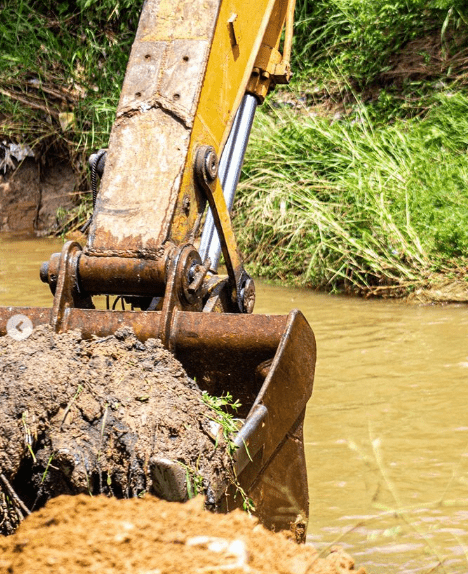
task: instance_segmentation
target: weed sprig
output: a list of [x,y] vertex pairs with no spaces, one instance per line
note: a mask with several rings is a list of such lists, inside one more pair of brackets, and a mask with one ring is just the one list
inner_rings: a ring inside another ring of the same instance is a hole
[[[209,418],[220,425],[226,445],[226,450],[232,463],[230,479],[235,491],[235,497],[237,493],[241,496],[243,508],[249,513],[254,511],[255,507],[253,502],[241,486],[235,472],[233,456],[238,448],[234,441],[234,436],[239,430],[241,425],[241,421],[235,418],[233,414],[241,405],[238,400],[234,400],[231,394],[227,392],[226,394],[220,397],[210,395],[205,391],[202,392],[202,400],[213,412],[214,416]],[[216,447],[218,446],[216,441]]]

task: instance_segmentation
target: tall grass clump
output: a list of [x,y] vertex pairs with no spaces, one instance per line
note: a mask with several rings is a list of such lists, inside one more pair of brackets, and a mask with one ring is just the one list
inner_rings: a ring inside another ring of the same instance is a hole
[[259,114],[244,170],[236,216],[236,223],[242,247],[255,273],[307,286],[364,293],[401,293],[426,280],[432,271],[457,267],[468,255],[468,96],[446,94],[439,97],[439,104],[426,118],[409,122],[399,121],[376,130],[363,105],[353,119],[337,120],[315,116],[305,110],[301,113],[281,110],[273,110]]

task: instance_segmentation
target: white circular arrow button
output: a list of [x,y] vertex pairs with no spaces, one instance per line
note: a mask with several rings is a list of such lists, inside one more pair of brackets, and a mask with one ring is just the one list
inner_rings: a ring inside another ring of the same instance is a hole
[[18,341],[24,340],[30,336],[33,331],[33,325],[30,319],[26,316],[22,314],[17,314],[9,318],[7,325],[7,334],[14,339]]

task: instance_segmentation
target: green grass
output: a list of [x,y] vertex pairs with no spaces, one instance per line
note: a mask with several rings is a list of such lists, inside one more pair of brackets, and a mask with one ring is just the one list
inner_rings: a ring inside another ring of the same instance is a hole
[[336,121],[317,116],[305,109],[298,112],[272,110],[259,114],[246,161],[236,212],[236,224],[241,246],[254,273],[312,287],[368,293],[403,293],[427,279],[433,271],[458,267],[468,254],[468,97],[460,93],[437,96],[437,104],[424,119],[402,120],[376,128],[363,105],[352,114]]
[[[1,134],[17,143],[24,142],[33,147],[37,157],[50,155],[52,150],[69,158],[79,173],[86,178],[86,157],[93,150],[106,145],[113,121],[128,58],[135,31],[142,2],[110,0],[82,0],[51,3],[44,0],[14,0],[0,10],[0,126]],[[65,126],[63,120],[67,113],[74,120]]]
[[[256,274],[308,287],[365,294],[403,295],[417,286],[430,283],[434,272],[464,274],[468,253],[468,158],[467,118],[468,106],[468,9],[462,0],[374,0],[300,0],[297,5],[294,68],[297,72],[292,97],[307,105],[294,110],[267,108],[259,112],[248,153],[236,213],[236,229],[250,268]],[[284,98],[272,96],[272,105]]]
[[[247,494],[241,486],[235,471],[234,458],[237,447],[233,439],[242,425],[239,419],[235,418],[234,414],[241,405],[238,400],[234,400],[232,396],[228,393],[220,397],[210,395],[205,391],[202,392],[202,402],[209,407],[213,413],[213,417],[208,417],[219,425],[223,435],[226,446],[226,451],[231,462],[230,475],[229,479],[234,490],[233,496],[235,501],[237,496],[241,496],[243,509],[249,513],[253,512],[255,508],[253,500],[249,498]],[[218,442],[216,439],[215,448],[218,448]],[[250,456],[247,449],[249,459]]]

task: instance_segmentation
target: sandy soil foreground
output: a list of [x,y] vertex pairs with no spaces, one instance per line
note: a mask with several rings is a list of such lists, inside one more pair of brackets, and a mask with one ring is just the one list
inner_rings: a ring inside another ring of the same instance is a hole
[[[236,510],[229,514],[214,514],[204,509],[204,498],[198,497],[186,503],[166,502],[147,495],[144,499],[119,500],[102,496],[93,497],[79,495],[74,497],[62,496],[49,501],[46,506],[26,519],[14,535],[0,538],[0,572],[11,574],[63,574],[67,573],[134,574],[242,573],[289,574],[342,574],[355,571],[353,559],[339,548],[332,548],[326,557],[320,557],[311,545],[300,546],[283,534],[269,532],[245,512]],[[358,574],[365,574],[364,569],[358,569]]]

